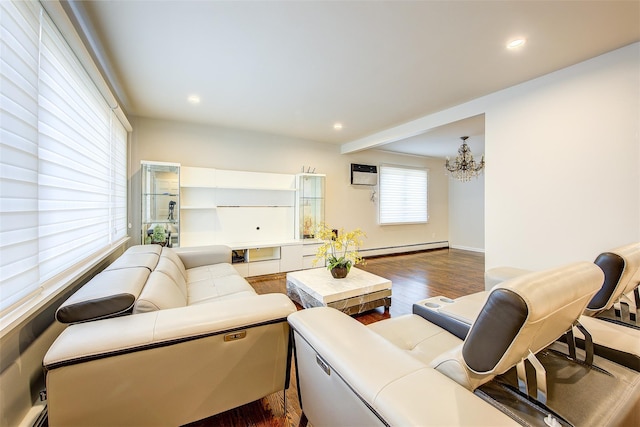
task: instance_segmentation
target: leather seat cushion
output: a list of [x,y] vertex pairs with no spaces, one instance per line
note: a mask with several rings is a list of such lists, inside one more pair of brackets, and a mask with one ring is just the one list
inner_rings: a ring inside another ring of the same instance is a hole
[[232,275],[215,278],[211,278],[194,282],[188,284],[188,293],[187,304],[190,305],[200,303],[206,300],[223,297],[234,294],[243,293],[256,294],[255,290],[241,276],[237,275]]
[[221,263],[219,264],[209,265],[186,270],[186,275],[187,283],[193,283],[198,281],[218,278],[228,276],[234,276],[239,275],[237,271],[231,264],[225,263]]
[[427,365],[435,358],[442,353],[460,345],[463,341],[439,326],[427,321],[418,315],[411,314],[387,319],[368,325],[369,329],[375,332],[383,337],[399,348],[404,350],[411,355]]

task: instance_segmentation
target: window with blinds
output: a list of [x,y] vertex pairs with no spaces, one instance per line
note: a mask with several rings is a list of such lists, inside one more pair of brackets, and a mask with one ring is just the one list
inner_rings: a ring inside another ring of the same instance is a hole
[[0,169],[0,317],[25,303],[48,287],[57,286],[56,276],[88,259],[126,236],[127,165],[127,130],[111,109],[61,34],[38,2],[16,2],[2,1],[1,6],[0,112],[1,116]]
[[426,223],[428,218],[428,190],[427,186],[428,180],[428,170],[423,168],[414,168],[399,166],[381,165],[379,169],[379,223],[384,225],[414,223]]

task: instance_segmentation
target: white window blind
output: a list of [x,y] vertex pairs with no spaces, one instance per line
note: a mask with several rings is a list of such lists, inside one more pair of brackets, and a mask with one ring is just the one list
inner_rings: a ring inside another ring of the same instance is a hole
[[0,287],[0,314],[7,312],[48,286],[61,286],[53,278],[105,249],[113,242],[126,236],[126,159],[127,131],[117,118],[56,27],[37,2],[0,2],[2,13],[0,24],[2,35],[2,67],[0,71],[2,102],[1,114],[2,140],[0,158],[1,174],[0,263],[2,269]]
[[38,81],[40,7],[36,2],[13,3],[2,1],[0,5],[0,182],[0,312],[37,292],[39,288],[38,255]]
[[95,87],[49,19],[45,17],[43,22],[40,77],[39,144],[39,217],[40,263],[41,277],[46,280],[73,264],[85,254],[95,252],[109,243],[110,161],[110,110]]
[[112,177],[111,182],[112,188],[110,193],[111,197],[111,212],[109,216],[111,220],[110,230],[111,234],[110,243],[113,243],[127,235],[127,141],[128,133],[123,124],[112,113],[111,120],[111,134],[112,138],[111,145],[111,167]]
[[428,218],[427,203],[428,197],[427,180],[428,170],[421,168],[412,168],[399,166],[381,165],[379,181],[379,224],[425,223]]

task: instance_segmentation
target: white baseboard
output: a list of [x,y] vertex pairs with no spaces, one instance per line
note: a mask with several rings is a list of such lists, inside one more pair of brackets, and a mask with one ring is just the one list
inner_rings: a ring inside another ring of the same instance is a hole
[[371,256],[385,255],[418,251],[432,249],[446,248],[450,246],[448,241],[440,241],[438,242],[432,242],[415,244],[394,246],[377,248],[366,249],[360,250],[360,254],[364,257]]
[[484,253],[486,249],[482,248],[477,248],[464,246],[458,245],[451,245],[450,248],[455,249],[465,250],[468,251],[479,252]]

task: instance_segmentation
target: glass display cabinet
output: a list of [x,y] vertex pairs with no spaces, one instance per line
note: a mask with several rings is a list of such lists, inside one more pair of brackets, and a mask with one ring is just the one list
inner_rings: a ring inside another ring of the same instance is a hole
[[317,226],[324,221],[325,205],[325,175],[319,174],[301,173],[296,176],[297,186],[296,232],[299,239],[314,239]]
[[142,244],[159,244],[163,246],[174,247],[179,247],[180,177],[180,164],[159,162],[141,161],[141,180],[142,184],[141,197],[141,240]]

